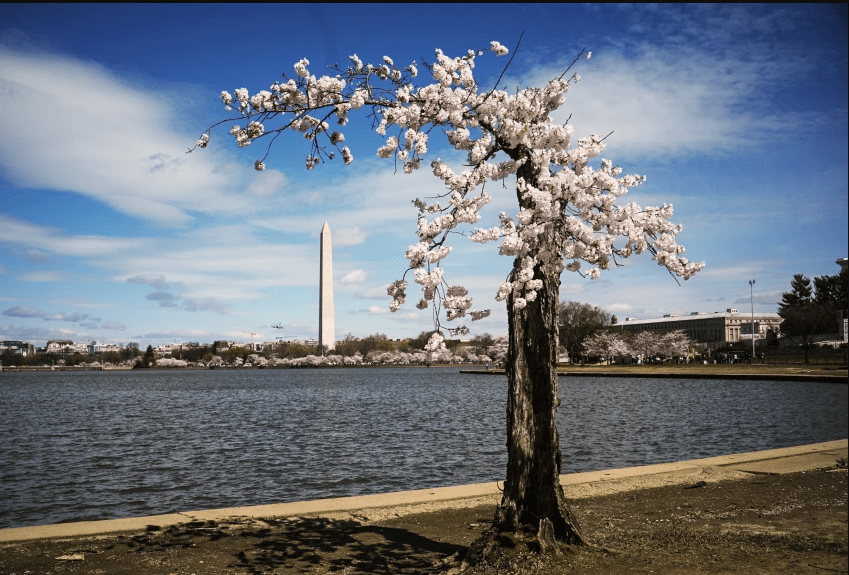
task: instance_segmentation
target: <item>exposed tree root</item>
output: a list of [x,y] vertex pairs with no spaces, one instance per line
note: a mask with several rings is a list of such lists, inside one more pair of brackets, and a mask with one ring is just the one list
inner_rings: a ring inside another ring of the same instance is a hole
[[568,544],[556,539],[551,521],[544,518],[536,530],[528,524],[515,531],[500,531],[495,528],[491,528],[485,531],[471,544],[462,564],[448,572],[452,575],[474,571],[488,573],[531,573],[538,572],[540,567],[545,564],[548,558],[572,554],[597,547],[585,542],[578,544]]

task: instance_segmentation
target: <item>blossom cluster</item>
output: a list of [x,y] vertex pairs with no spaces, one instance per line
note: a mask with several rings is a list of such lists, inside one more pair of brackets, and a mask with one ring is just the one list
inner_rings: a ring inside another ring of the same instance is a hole
[[[388,55],[375,65],[363,62],[355,53],[348,68],[334,76],[312,76],[306,58],[294,64],[295,76],[252,95],[244,88],[220,94],[227,109],[237,108],[241,117],[251,121],[244,129],[235,124],[230,132],[241,148],[254,140],[286,130],[299,131],[312,145],[306,162],[309,169],[336,155],[324,146],[338,148],[346,139],[341,131],[329,129],[331,120],[344,127],[351,111],[369,107],[384,142],[377,150],[377,156],[402,162],[405,174],[420,169],[428,150],[429,132],[435,128],[444,132],[450,145],[465,154],[465,167],[459,172],[437,157],[429,163],[434,175],[443,182],[447,203],[415,201],[418,211],[417,242],[404,253],[423,293],[417,307],[424,309],[437,298],[451,320],[468,316],[474,320],[486,317],[490,310],[475,311],[467,291],[461,286],[447,287],[440,264],[450,251],[445,240],[460,226],[478,224],[482,208],[492,200],[483,186],[515,175],[519,209],[513,218],[501,211],[496,227],[474,229],[469,238],[477,243],[499,241],[499,253],[514,258],[514,268],[495,296],[520,310],[531,304],[564,269],[595,278],[620,260],[647,251],[673,274],[687,279],[705,267],[682,256],[685,249],[676,242],[682,227],[671,224],[672,206],[645,207],[619,201],[630,189],[645,182],[644,176],[622,174],[622,169],[600,155],[605,151],[604,137],[590,136],[573,141],[573,126],[555,124],[550,115],[565,103],[566,93],[579,76],[553,78],[544,86],[510,92],[496,88],[480,90],[474,74],[477,58],[484,54],[483,49],[452,58],[437,49],[434,61],[426,65],[433,81],[417,86],[418,69],[415,63],[400,69]],[[394,312],[406,302],[406,282],[402,278],[388,288]],[[495,40],[488,49],[500,57],[508,53],[508,49]],[[345,165],[354,161],[349,148],[340,149]],[[269,131],[265,124],[283,118],[281,126]],[[198,142],[198,147],[208,147],[207,133]],[[263,160],[254,165],[259,170],[266,168]],[[463,334],[464,326],[451,331]]]

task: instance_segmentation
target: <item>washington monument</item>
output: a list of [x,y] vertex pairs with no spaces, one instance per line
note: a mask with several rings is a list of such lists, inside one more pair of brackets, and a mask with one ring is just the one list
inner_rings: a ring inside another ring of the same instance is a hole
[[335,348],[335,332],[333,286],[332,254],[331,231],[326,221],[320,232],[320,291],[319,314],[319,352],[322,354]]

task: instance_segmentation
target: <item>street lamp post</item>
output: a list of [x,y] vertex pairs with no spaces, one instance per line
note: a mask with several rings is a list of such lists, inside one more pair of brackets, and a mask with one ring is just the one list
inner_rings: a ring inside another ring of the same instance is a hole
[[751,321],[752,327],[751,331],[752,337],[752,363],[754,363],[755,357],[755,325],[754,320],[753,297],[753,285],[755,284],[755,280],[753,279],[749,281],[750,289],[751,313]]

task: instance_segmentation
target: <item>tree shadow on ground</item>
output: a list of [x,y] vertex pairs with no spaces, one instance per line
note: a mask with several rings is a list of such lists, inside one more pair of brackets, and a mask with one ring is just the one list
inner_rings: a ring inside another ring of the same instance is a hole
[[359,574],[426,574],[442,572],[446,557],[465,551],[465,547],[433,540],[405,529],[365,524],[353,519],[339,520],[318,517],[270,519],[240,523],[195,522],[173,527],[148,539],[146,547],[166,552],[178,548],[196,547],[198,551],[207,546],[214,547],[220,558],[215,562],[229,571],[248,573],[266,573],[284,569],[288,572],[314,571],[352,575]]

